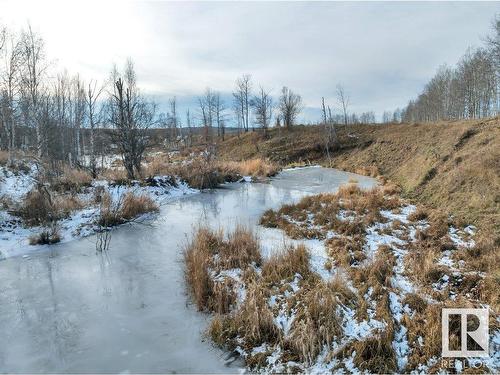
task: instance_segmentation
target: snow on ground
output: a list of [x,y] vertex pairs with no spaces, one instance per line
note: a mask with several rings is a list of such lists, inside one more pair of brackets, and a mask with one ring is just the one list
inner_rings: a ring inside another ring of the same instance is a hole
[[[146,195],[150,197],[160,206],[182,196],[199,192],[199,190],[193,189],[183,182],[176,180],[173,185],[170,176],[155,176],[151,182],[151,186],[145,186],[136,181],[128,186],[112,185],[108,181],[100,180],[94,181],[91,186],[77,196],[83,202],[88,202],[85,208],[75,211],[67,218],[58,221],[57,225],[61,238],[61,242],[66,242],[95,233],[98,228],[96,224],[99,214],[99,207],[91,202],[93,198],[96,188],[100,187],[109,192],[115,203],[127,193],[131,192],[137,195]],[[25,227],[19,219],[4,211],[0,211],[0,259],[30,253],[45,245],[29,245],[29,238],[43,231],[44,227]],[[15,183],[23,187],[22,193],[16,192],[18,199],[22,198],[33,186],[30,182],[33,178],[30,174],[20,178],[10,177],[10,187]],[[144,215],[141,219],[146,219],[151,215]]]
[[35,178],[37,174],[37,169],[35,164],[32,164],[27,167],[27,171],[20,170],[15,172],[10,169],[0,166],[0,197],[4,197],[13,201],[19,201],[32,189],[35,184]]
[[[376,223],[366,228],[364,251],[367,256],[366,262],[373,261],[381,245],[388,246],[393,252],[395,259],[389,295],[389,306],[394,326],[394,337],[391,344],[395,352],[398,371],[405,371],[412,349],[408,340],[408,330],[404,323],[404,315],[413,316],[414,312],[410,307],[402,302],[407,294],[419,292],[419,287],[412,282],[406,273],[404,259],[407,254],[409,241],[415,241],[415,235],[418,230],[424,230],[430,225],[424,220],[412,224],[407,217],[417,209],[412,205],[405,205],[396,210],[384,210],[380,212],[384,219],[385,223]],[[368,304],[366,320],[357,319],[355,308],[339,304],[336,314],[337,318],[341,317],[343,334],[325,347],[315,360],[308,364],[291,362],[284,363],[281,356],[283,350],[279,347],[273,349],[266,344],[253,348],[251,353],[264,353],[268,355],[266,365],[261,371],[266,372],[283,372],[293,368],[314,374],[336,371],[352,373],[362,373],[355,365],[356,354],[355,350],[349,357],[339,359],[331,353],[339,352],[350,343],[371,337],[386,328],[387,322],[375,319],[377,303],[372,297],[372,287],[364,296]],[[331,231],[325,234],[325,239],[307,239],[295,240],[290,238],[280,229],[257,226],[257,230],[263,257],[267,258],[284,247],[301,243],[305,244],[310,254],[310,269],[327,281],[339,276],[351,290],[356,291],[344,269],[334,267],[326,269],[331,260],[327,251],[326,240],[338,235]],[[268,301],[268,305],[274,312],[274,324],[287,336],[296,318],[296,310],[288,309],[286,301],[300,289],[300,275],[296,275],[295,279],[286,287],[284,292],[272,295]],[[450,227],[449,235],[457,248],[474,246],[475,227],[470,226],[463,229]],[[493,357],[483,362],[491,369],[498,369],[500,362],[500,330],[493,333],[492,348]],[[456,278],[461,276],[452,259],[453,250],[445,250],[437,262],[453,271]],[[434,357],[418,368],[418,372],[425,372],[439,360]],[[353,220],[353,213],[340,210],[337,219],[348,221]],[[309,212],[304,223],[312,229],[313,216]],[[448,284],[449,280],[443,280],[444,285],[438,285],[441,291]],[[424,293],[423,295],[430,304],[436,302]],[[417,341],[422,347],[425,338],[419,337]],[[395,221],[403,225],[398,229],[394,229]],[[241,353],[244,357],[249,354],[240,348]],[[293,223],[292,218],[287,218],[289,222]],[[455,298],[451,293],[450,298]]]

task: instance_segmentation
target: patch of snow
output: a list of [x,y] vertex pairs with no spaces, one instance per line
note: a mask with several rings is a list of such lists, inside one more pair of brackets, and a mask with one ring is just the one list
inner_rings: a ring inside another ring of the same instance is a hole
[[[463,239],[462,235],[463,231],[458,230],[458,229],[451,226],[449,229],[449,236],[453,243],[458,247],[471,248],[475,246],[475,242],[473,239],[465,240]],[[468,228],[468,233],[474,233],[470,226],[466,228]]]
[[15,173],[11,170],[0,165],[0,196],[5,196],[16,202],[21,201],[28,192],[33,189],[36,182],[35,178],[38,172],[35,164],[31,164],[27,173],[20,171]]

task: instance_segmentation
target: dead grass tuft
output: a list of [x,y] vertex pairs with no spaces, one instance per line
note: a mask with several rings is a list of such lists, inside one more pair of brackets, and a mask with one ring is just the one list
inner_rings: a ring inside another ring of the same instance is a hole
[[285,347],[290,350],[297,359],[308,364],[312,363],[323,348],[325,344],[329,345],[333,342],[335,337],[339,337],[342,333],[341,323],[342,319],[337,309],[340,303],[346,304],[352,306],[356,300],[355,296],[340,279],[335,279],[329,282],[321,281],[306,289],[305,293],[300,297],[301,303],[289,333],[285,339]]
[[270,284],[276,284],[283,280],[291,281],[296,276],[294,275],[299,274],[305,279],[312,275],[312,274],[309,268],[309,255],[305,246],[301,244],[297,246],[288,246],[282,251],[275,254],[264,263],[262,269],[262,276],[265,281]]
[[85,187],[91,186],[92,181],[92,177],[90,173],[81,169],[75,168],[71,168],[68,166],[64,166],[61,175],[51,182],[51,186],[54,191],[63,192],[71,192],[76,193],[81,191]]
[[247,160],[239,161],[222,161],[218,163],[218,167],[223,173],[230,174],[238,174],[242,176],[251,176],[257,178],[270,177],[275,175],[278,173],[279,169],[278,165],[268,160],[260,158],[255,158]]
[[378,336],[371,337],[364,340],[355,342],[353,347],[356,352],[356,356],[354,358],[354,362],[359,369],[372,373],[378,373],[383,374],[392,373],[397,370],[396,356],[391,344],[392,342],[392,337],[385,331]]
[[83,203],[75,196],[71,195],[52,195],[44,186],[29,192],[21,203],[20,207],[14,210],[14,214],[22,218],[25,223],[30,226],[47,225],[69,216],[72,212],[83,207]]
[[98,224],[103,227],[112,227],[134,219],[141,215],[148,213],[157,212],[159,209],[158,205],[147,195],[136,195],[131,192],[129,192],[115,200],[111,196],[107,191],[102,191],[97,198],[99,205],[99,213]]
[[237,268],[244,270],[252,265],[260,265],[261,259],[257,239],[249,230],[238,226],[225,240],[222,231],[213,231],[205,227],[201,227],[196,230],[192,240],[188,244],[184,252],[185,268],[185,277],[193,298],[199,310],[206,310],[221,313],[226,313],[234,303],[236,297],[233,292],[232,281],[225,277],[215,280],[211,277],[211,272],[218,274],[222,271]]
[[47,228],[43,230],[39,233],[30,237],[29,240],[29,244],[32,245],[37,245],[54,244],[60,242],[61,239],[58,228],[54,225],[49,228]]
[[147,195],[136,195],[130,192],[125,195],[123,200],[123,204],[121,208],[120,214],[122,218],[126,220],[130,220],[146,213],[157,212],[159,209],[158,205]]

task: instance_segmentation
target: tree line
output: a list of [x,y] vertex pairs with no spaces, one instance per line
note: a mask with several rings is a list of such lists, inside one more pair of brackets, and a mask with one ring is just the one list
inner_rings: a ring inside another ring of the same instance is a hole
[[[198,99],[196,111],[186,110],[183,128],[175,97],[169,100],[167,113],[159,113],[157,104],[139,90],[133,61],[127,60],[122,70],[113,65],[109,78],[102,83],[95,80],[85,81],[77,74],[70,75],[65,69],[56,73],[46,55],[44,40],[29,26],[18,33],[0,27],[0,149],[7,150],[10,156],[16,150],[30,151],[35,157],[84,166],[97,175],[97,159],[110,152],[110,144],[115,148],[112,152],[120,154],[129,177],[133,178],[141,173],[141,164],[145,149],[151,144],[150,128],[165,128],[164,139],[171,146],[190,145],[193,141],[193,127],[201,127],[205,144],[214,144],[215,137],[224,139],[229,122],[236,126],[238,134],[259,128],[266,135],[271,126],[290,129],[295,125],[304,106],[302,97],[287,86],[282,87],[275,98],[270,89],[255,85],[250,75],[244,74],[236,79],[230,100],[226,101],[221,93],[208,87]],[[408,123],[446,119],[481,118],[498,114],[500,101],[500,17],[495,17],[494,34],[486,39],[484,47],[469,50],[455,67],[442,66],[417,98],[409,102],[406,108],[383,112],[382,122]],[[336,143],[337,127],[352,124],[368,124],[377,122],[373,111],[357,114],[350,111],[350,97],[342,84],[336,86],[336,112],[322,97],[320,125],[324,127],[326,152]]]
[[408,123],[458,119],[472,119],[483,118],[498,115],[500,107],[500,16],[496,16],[492,24],[493,34],[485,39],[485,45],[477,48],[469,48],[454,68],[445,65],[440,67],[432,79],[426,84],[422,93],[415,99],[410,101],[404,110],[400,114],[400,121]]

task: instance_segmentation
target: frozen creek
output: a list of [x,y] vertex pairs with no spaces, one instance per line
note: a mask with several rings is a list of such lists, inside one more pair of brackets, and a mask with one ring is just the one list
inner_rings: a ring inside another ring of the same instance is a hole
[[[229,230],[237,224],[255,225],[265,210],[297,201],[305,195],[333,191],[354,176],[362,188],[375,185],[374,179],[330,169],[310,167],[284,171],[268,183],[234,183],[210,192],[185,196],[162,206],[159,215],[144,225],[140,224],[124,225],[113,231],[110,250],[103,254],[96,254],[93,236],[42,248],[26,257],[18,256],[0,261],[0,372],[39,373],[78,372],[89,373],[124,372],[140,373],[189,372],[238,372],[240,363],[227,364],[226,353],[212,346],[203,336],[209,316],[199,312],[189,302],[183,279],[182,248],[195,225],[205,222]],[[267,248],[271,239],[265,238]]]

